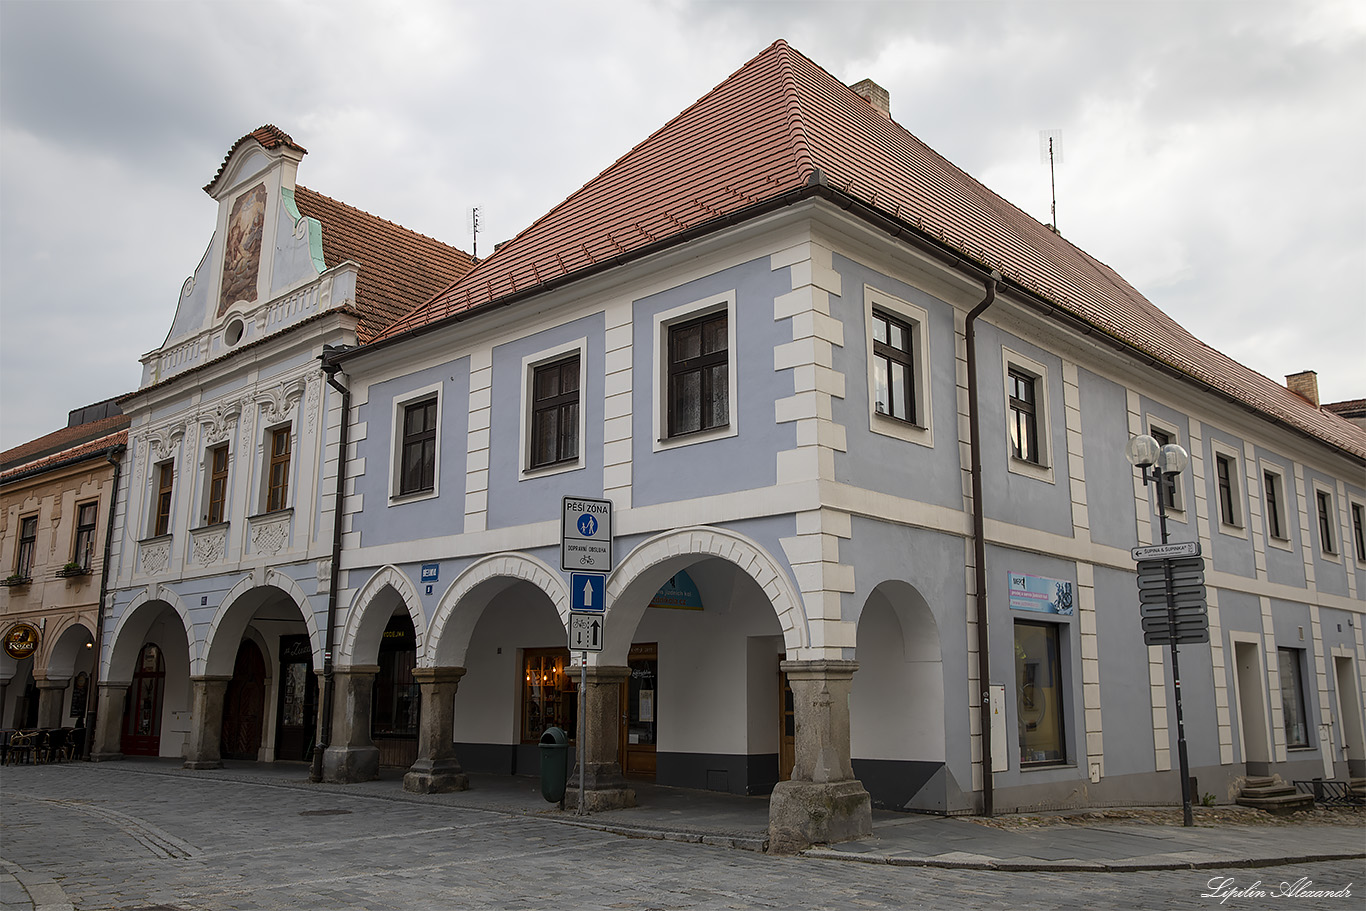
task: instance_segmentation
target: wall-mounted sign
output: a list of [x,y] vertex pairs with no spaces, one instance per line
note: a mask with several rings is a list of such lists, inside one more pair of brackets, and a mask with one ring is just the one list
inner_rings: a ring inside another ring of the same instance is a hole
[[703,606],[697,587],[685,571],[680,571],[664,583],[656,593],[648,606],[652,608],[661,608],[691,610],[702,610]]
[[4,647],[6,654],[19,661],[35,654],[40,640],[40,631],[30,623],[16,623],[6,634],[4,640]]
[[436,583],[439,579],[439,564],[435,563],[423,564],[421,567],[421,583]]
[[1071,616],[1074,612],[1073,587],[1072,582],[1014,572],[1009,572],[1008,577],[1009,602],[1011,609]]

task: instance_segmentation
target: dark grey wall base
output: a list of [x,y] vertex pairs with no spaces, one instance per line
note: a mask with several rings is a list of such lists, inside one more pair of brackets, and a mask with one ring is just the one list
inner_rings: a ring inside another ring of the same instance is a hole
[[[456,742],[455,747],[456,756],[465,772],[472,772],[511,775],[517,774],[539,775],[539,756],[535,753],[536,745],[524,745]],[[524,746],[533,752],[524,758],[520,755]]]
[[896,810],[916,810],[941,813],[949,811],[942,776],[937,774],[945,768],[943,762],[854,759],[852,763],[855,775],[869,793],[876,808]]
[[761,795],[770,794],[777,780],[778,754],[707,754],[658,752],[656,756],[656,784],[745,795]]

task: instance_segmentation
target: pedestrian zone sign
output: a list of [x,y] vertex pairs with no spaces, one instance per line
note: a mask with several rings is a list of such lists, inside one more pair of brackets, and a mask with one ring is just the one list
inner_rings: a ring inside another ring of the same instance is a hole
[[565,496],[563,500],[561,548],[561,570],[566,571],[608,573],[612,571],[612,501]]
[[571,612],[603,612],[605,608],[605,576],[595,573],[570,573]]

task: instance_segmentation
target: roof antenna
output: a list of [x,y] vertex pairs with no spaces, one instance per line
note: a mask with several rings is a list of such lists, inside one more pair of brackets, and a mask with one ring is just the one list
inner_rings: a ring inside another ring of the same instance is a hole
[[1041,130],[1039,134],[1040,138],[1040,153],[1041,163],[1046,160],[1050,169],[1050,183],[1052,194],[1052,200],[1051,213],[1052,221],[1049,227],[1056,233],[1060,233],[1057,226],[1056,203],[1056,189],[1054,164],[1063,162],[1062,132],[1059,128],[1054,130]]
[[470,208],[470,231],[473,238],[472,251],[472,257],[477,261],[477,240],[479,229],[479,223],[480,209],[477,205]]

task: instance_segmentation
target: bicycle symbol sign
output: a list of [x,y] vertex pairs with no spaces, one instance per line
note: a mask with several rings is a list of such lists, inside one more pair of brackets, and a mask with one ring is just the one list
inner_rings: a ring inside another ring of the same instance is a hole
[[612,501],[564,496],[561,529],[561,569],[607,573],[612,572]]

